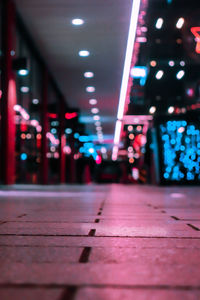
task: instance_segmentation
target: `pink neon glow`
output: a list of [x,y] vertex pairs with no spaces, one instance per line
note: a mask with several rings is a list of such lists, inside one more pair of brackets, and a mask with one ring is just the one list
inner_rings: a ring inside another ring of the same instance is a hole
[[55,138],[55,137],[52,133],[48,132],[46,135],[48,139],[49,139],[51,143],[55,145],[59,145],[59,140]]
[[195,51],[199,54],[200,54],[200,27],[193,27],[192,26],[191,31],[195,37],[196,39],[195,38],[197,45],[196,43],[196,47]]

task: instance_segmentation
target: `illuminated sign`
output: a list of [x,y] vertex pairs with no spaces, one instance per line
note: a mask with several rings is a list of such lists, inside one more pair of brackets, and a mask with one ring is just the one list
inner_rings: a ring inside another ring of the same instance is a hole
[[200,53],[200,27],[193,27],[192,26],[191,31],[195,37],[196,44],[196,48],[195,50],[199,55]]

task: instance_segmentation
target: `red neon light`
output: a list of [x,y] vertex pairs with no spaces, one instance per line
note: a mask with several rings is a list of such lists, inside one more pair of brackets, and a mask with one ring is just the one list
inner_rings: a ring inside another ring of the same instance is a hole
[[76,117],[77,117],[78,113],[77,115],[77,112],[74,112],[70,113],[66,113],[65,116],[66,119],[72,119]]
[[195,40],[197,44],[196,43],[196,47],[195,51],[199,54],[200,54],[200,27],[193,27],[192,26],[191,31],[195,37]]
[[48,113],[48,117],[53,119],[57,118],[57,114],[53,113]]

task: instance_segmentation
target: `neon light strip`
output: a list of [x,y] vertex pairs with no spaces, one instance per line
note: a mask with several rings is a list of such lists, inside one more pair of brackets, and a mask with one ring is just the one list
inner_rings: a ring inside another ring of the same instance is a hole
[[[132,57],[134,48],[134,44],[136,35],[136,31],[137,27],[140,4],[141,0],[133,0],[131,16],[127,45],[126,52],[124,67],[122,80],[120,92],[118,109],[116,125],[115,130],[114,140],[114,144],[119,143],[120,139],[121,129],[121,125],[123,124],[118,125],[119,123],[117,122],[122,122],[124,111],[126,96],[128,84],[130,70]],[[120,126],[120,131],[119,129]],[[115,152],[116,154],[116,149]]]

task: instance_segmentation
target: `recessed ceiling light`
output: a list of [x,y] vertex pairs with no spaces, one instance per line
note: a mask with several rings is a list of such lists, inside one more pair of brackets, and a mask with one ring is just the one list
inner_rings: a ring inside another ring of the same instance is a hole
[[85,78],[93,78],[94,77],[94,73],[92,72],[85,72],[84,75]]
[[39,100],[35,98],[35,99],[32,100],[32,103],[36,105],[39,103]]
[[90,99],[89,102],[91,105],[96,105],[97,104],[97,100],[95,99]]
[[157,64],[157,62],[153,60],[150,62],[151,67],[155,67]]
[[26,86],[22,86],[20,89],[21,92],[24,93],[28,93],[30,89],[28,89],[30,88]]
[[163,76],[164,72],[161,70],[159,70],[156,74],[156,79],[160,80]]
[[150,114],[154,114],[156,112],[156,108],[157,107],[154,106],[150,107],[149,112]]
[[90,55],[90,52],[87,50],[83,50],[79,51],[79,56],[84,57],[86,57]]
[[93,118],[95,121],[99,121],[100,120],[100,116],[98,115],[94,115]]
[[92,108],[91,111],[94,115],[95,114],[99,113],[99,109],[97,108]]
[[84,24],[84,20],[79,18],[76,18],[71,21],[73,25],[78,26],[83,25]]
[[161,29],[163,24],[163,19],[162,18],[158,18],[158,19],[155,26],[157,29]]
[[86,87],[86,91],[90,93],[95,92],[95,87],[91,86],[87,86],[89,87]]
[[184,18],[179,18],[176,24],[176,28],[181,29],[184,23]]
[[174,107],[172,106],[171,105],[168,109],[168,113],[171,114],[174,112]]
[[176,75],[176,77],[178,80],[182,79],[185,73],[184,70],[180,70]]
[[172,60],[171,59],[168,63],[170,67],[173,67],[175,64],[176,63]]

